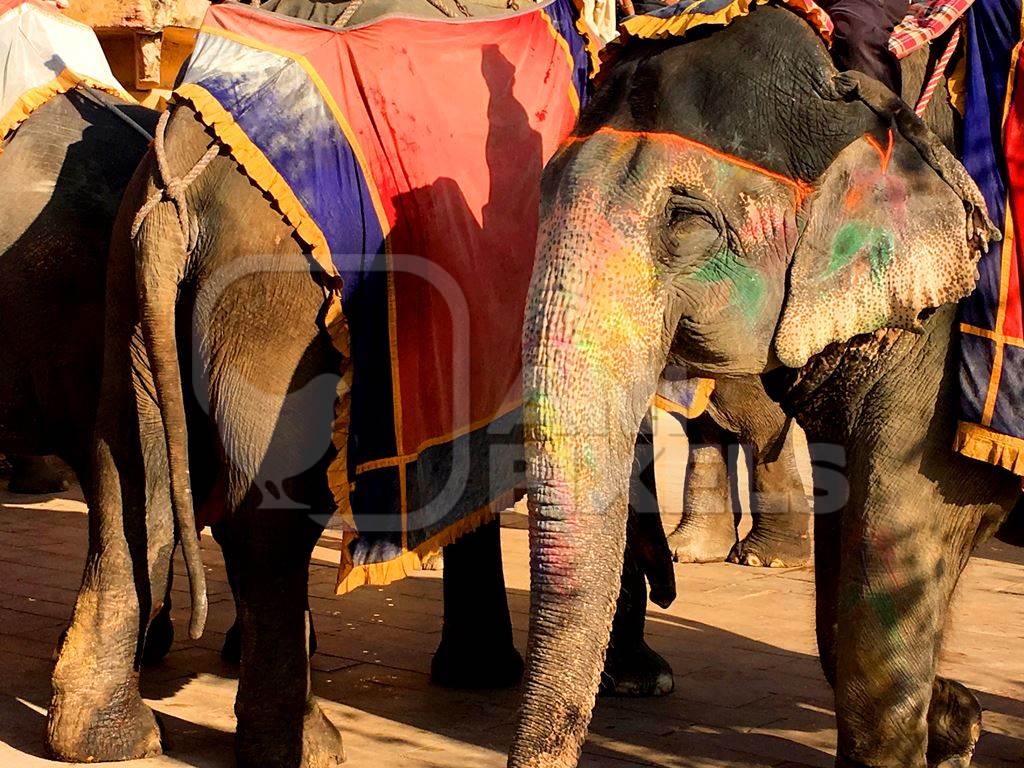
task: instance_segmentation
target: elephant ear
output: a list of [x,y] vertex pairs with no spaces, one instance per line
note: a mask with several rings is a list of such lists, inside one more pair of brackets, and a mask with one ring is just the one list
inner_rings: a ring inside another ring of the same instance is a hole
[[788,294],[775,338],[775,354],[785,366],[800,367],[829,344],[884,328],[919,329],[921,312],[961,298],[973,290],[977,277],[977,261],[990,240],[1000,237],[988,217],[982,196],[962,166],[902,101],[872,79],[852,72],[839,74],[833,81],[840,98],[862,101],[879,118],[874,129],[844,148],[818,181],[802,209],[805,225],[791,261]]

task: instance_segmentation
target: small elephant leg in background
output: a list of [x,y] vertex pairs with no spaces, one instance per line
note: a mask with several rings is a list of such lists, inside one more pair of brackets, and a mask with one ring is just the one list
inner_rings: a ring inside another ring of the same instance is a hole
[[670,664],[645,642],[645,630],[649,580],[651,585],[650,599],[666,609],[676,598],[675,576],[672,566],[672,556],[661,521],[655,477],[655,455],[651,420],[648,416],[643,422],[637,439],[630,488],[629,518],[621,586],[601,680],[601,694],[640,697],[666,695],[674,690],[674,679]]
[[752,529],[730,554],[728,561],[750,566],[783,567],[801,567],[810,561],[810,538],[811,512],[797,466],[793,429],[788,429],[777,457],[765,461],[758,458],[760,452],[755,443],[750,471]]
[[811,512],[798,469],[793,426],[777,403],[768,396],[760,377],[744,376],[718,380],[710,401],[708,416],[750,450],[749,468],[752,530],[729,554],[729,561],[751,566],[798,567],[809,563],[811,553],[810,538]]
[[500,542],[500,523],[496,519],[444,548],[443,590],[444,598],[444,615],[441,642],[432,660],[431,679],[435,684],[455,688],[504,688],[517,686],[523,673],[523,659],[514,646],[511,620],[506,593]]
[[13,455],[7,457],[11,465],[11,474],[8,489],[11,493],[37,495],[57,493],[68,490],[72,474],[67,466],[54,456],[31,456]]
[[166,592],[160,611],[152,618],[146,632],[145,643],[142,658],[142,663],[147,666],[152,666],[160,663],[168,654],[173,644],[174,638],[174,626],[171,618],[172,600],[173,564],[168,574]]
[[[432,681],[442,686],[460,688],[496,688],[517,686],[523,672],[523,660],[514,645],[502,566],[499,523],[495,520],[444,549],[444,620],[441,643],[432,662]],[[630,528],[621,590],[605,672],[605,692],[621,695],[644,696],[668,694],[674,688],[672,673],[668,663],[645,644],[644,635],[648,578],[652,585],[652,598],[665,608],[675,599],[675,583],[670,554],[660,519],[654,475],[653,438],[649,421],[645,421],[637,442],[637,459],[631,484]]]
[[735,443],[735,438],[724,431],[707,415],[687,420],[674,415],[685,428],[688,442],[689,458],[684,488],[683,509],[680,521],[667,540],[675,560],[680,563],[700,563],[724,561],[737,543],[737,519],[728,469],[728,447]]

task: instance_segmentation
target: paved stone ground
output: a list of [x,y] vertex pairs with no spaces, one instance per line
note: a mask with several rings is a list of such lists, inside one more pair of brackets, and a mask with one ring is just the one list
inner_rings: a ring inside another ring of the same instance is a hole
[[[645,766],[831,767],[835,740],[831,698],[817,666],[812,625],[812,574],[807,570],[767,571],[717,564],[677,567],[680,598],[668,612],[652,608],[649,623],[650,643],[673,663],[677,692],[662,701],[602,700],[582,764],[590,768]],[[335,544],[326,539],[315,555],[312,602],[322,650],[314,659],[314,686],[327,711],[344,732],[350,764],[355,768],[503,766],[516,704],[515,693],[469,693],[438,690],[427,683],[428,662],[439,639],[441,600],[440,574],[423,574],[383,589],[366,588],[344,599],[333,598]],[[69,616],[85,553],[86,523],[83,506],[72,493],[58,500],[33,500],[0,492],[0,768],[56,765],[45,760],[43,737],[52,650]],[[985,730],[974,765],[1001,768],[1024,763],[1024,552],[989,544],[972,562],[957,599],[954,621],[943,656],[943,670],[976,690],[986,710]],[[165,721],[174,747],[167,756],[131,765],[224,768],[232,765],[234,672],[221,663],[217,652],[234,615],[220,555],[207,535],[204,547],[209,570],[212,608],[207,636],[195,644],[181,638],[164,664],[144,673],[143,693]],[[528,604],[527,539],[522,517],[509,516],[503,542],[518,644],[524,648]],[[658,434],[665,451],[659,464],[665,510],[679,509],[681,456],[678,434]],[[177,591],[177,606],[187,607],[187,595]],[[179,637],[183,632],[185,611],[178,609]]]

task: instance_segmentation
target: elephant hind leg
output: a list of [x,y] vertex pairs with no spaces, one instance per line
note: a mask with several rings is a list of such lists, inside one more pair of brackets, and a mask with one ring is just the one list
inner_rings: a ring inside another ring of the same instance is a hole
[[735,507],[728,473],[727,452],[734,439],[706,416],[685,422],[690,454],[684,489],[684,501],[682,517],[668,540],[675,561],[681,563],[723,562],[737,542]]

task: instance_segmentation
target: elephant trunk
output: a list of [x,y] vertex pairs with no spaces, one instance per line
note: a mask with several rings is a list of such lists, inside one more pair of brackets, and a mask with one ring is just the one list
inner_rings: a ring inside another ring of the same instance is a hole
[[[512,768],[576,766],[591,716],[615,610],[625,545],[630,468],[637,431],[650,404],[666,353],[663,290],[654,264],[647,256],[625,246],[609,213],[574,205],[567,211],[549,210],[544,220],[524,331],[524,372],[531,553],[531,623],[524,696],[509,764]],[[571,226],[581,221],[595,221],[594,227]]]

